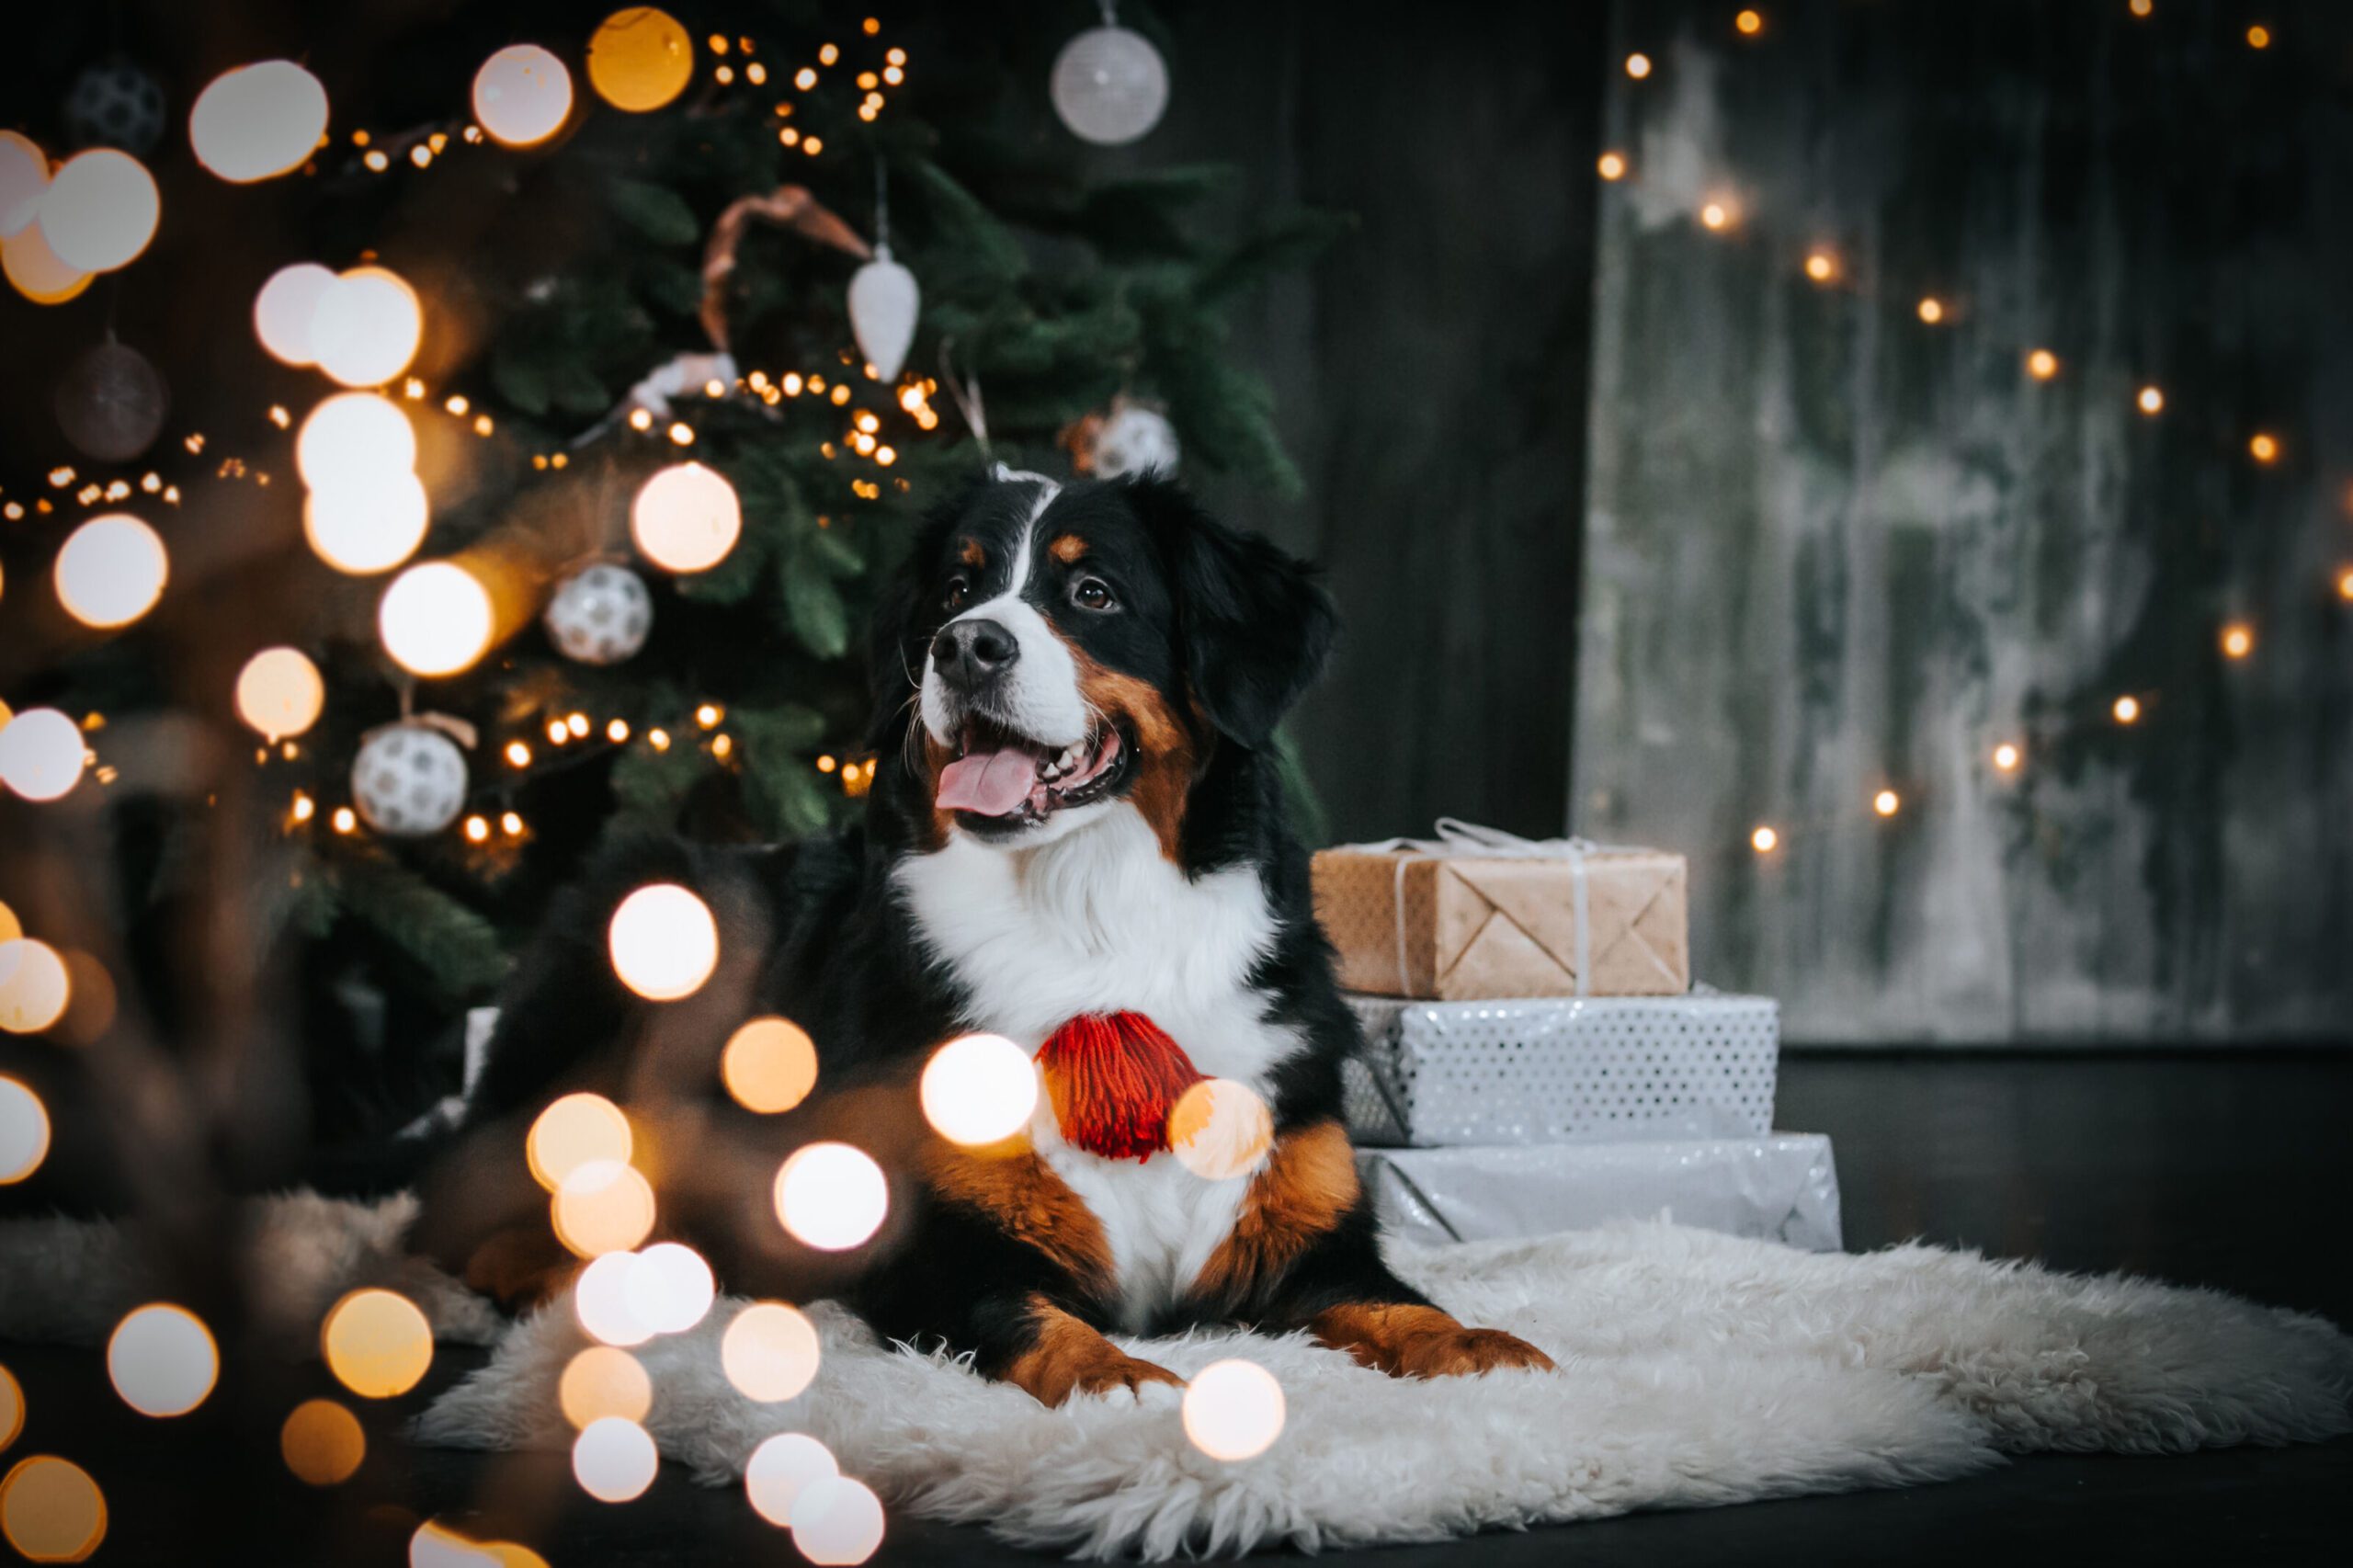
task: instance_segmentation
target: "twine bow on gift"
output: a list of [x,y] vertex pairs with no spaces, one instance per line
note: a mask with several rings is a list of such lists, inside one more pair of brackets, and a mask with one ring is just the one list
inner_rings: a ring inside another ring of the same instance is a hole
[[1436,839],[1400,837],[1336,846],[1343,851],[1396,856],[1392,890],[1400,994],[1412,994],[1404,903],[1406,868],[1419,859],[1456,858],[1552,859],[1566,862],[1571,877],[1574,925],[1575,995],[1590,995],[1591,937],[1587,858],[1596,853],[1625,852],[1637,846],[1608,845],[1575,836],[1532,840],[1493,827],[1444,815],[1435,820]]

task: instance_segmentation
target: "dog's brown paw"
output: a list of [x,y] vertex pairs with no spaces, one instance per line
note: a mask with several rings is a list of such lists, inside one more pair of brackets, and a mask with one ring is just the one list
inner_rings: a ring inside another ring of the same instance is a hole
[[1184,1380],[1166,1369],[1124,1353],[1097,1331],[1060,1309],[1040,1302],[1031,1307],[1037,1334],[1033,1346],[1013,1360],[1003,1374],[1004,1380],[1024,1388],[1046,1406],[1058,1406],[1077,1393],[1099,1394],[1123,1389],[1141,1396],[1145,1385],[1160,1382],[1182,1388]]
[[1504,1331],[1467,1327],[1439,1310],[1422,1305],[1347,1305],[1328,1310],[1311,1322],[1311,1330],[1321,1343],[1348,1352],[1358,1363],[1401,1378],[1429,1378],[1471,1375],[1506,1369],[1553,1369],[1556,1364],[1543,1351]]

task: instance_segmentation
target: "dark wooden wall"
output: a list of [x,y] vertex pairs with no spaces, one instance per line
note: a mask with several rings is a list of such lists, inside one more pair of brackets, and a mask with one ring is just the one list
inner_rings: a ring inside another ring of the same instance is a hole
[[[1646,51],[1658,68],[1643,82],[1611,70],[1605,136],[1631,166],[1601,198],[1574,821],[1594,836],[1682,846],[1693,855],[1694,939],[1703,978],[1780,994],[1792,1040],[1955,1041],[2342,1039],[2353,1024],[2353,606],[2336,591],[2353,551],[2353,6],[2161,0],[2139,21],[2121,0],[1780,0],[1753,40],[1713,0],[1618,0],[1609,53]],[[1810,246],[1836,252],[1839,277],[1818,286],[1802,269]],[[2252,628],[2252,655],[2226,658],[2218,639],[2231,621]],[[1695,219],[1711,197],[1739,213],[1720,233]],[[2039,345],[2062,360],[2047,383],[2022,369]],[[2135,411],[2135,389],[2155,382],[2166,400],[2156,418]],[[1990,763],[2005,740],[2025,750],[2015,775]],[[1758,823],[1782,835],[1770,856],[1746,846]],[[1881,787],[1904,799],[1886,822],[1870,805]],[[2143,717],[2120,726],[2110,705],[2129,693]],[[2258,432],[2281,443],[2268,466],[2249,452]],[[1916,303],[1933,293],[1947,317],[1925,325]]]
[[1534,2],[1461,9],[1388,4],[1211,4],[1164,6],[1175,43],[1169,120],[1132,155],[1146,164],[1216,158],[1242,165],[1254,199],[1346,210],[1359,224],[1316,266],[1245,305],[1236,338],[1275,383],[1282,426],[1308,486],[1303,502],[1286,505],[1206,486],[1224,511],[1325,563],[1348,629],[1331,676],[1293,726],[1336,838],[1424,833],[1440,812],[1474,817],[1532,835],[1559,832],[1566,796],[1579,515],[1582,511],[1602,7]]

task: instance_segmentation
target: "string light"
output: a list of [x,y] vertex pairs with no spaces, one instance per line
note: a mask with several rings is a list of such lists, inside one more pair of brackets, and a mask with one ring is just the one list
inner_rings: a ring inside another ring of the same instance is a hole
[[1874,795],[1872,804],[1874,812],[1882,818],[1892,817],[1897,813],[1901,804],[1900,795],[1893,789],[1882,789]]
[[350,392],[333,395],[321,402],[305,418],[296,441],[296,466],[303,483],[313,491],[336,491],[378,484],[413,472],[417,454],[415,433],[407,417],[394,403],[376,392]]
[[570,1359],[559,1381],[559,1403],[567,1420],[577,1430],[598,1419],[612,1416],[641,1422],[651,1409],[652,1383],[641,1362],[625,1349],[600,1344],[580,1351]]
[[304,536],[315,554],[328,565],[349,575],[369,575],[387,571],[406,562],[423,542],[430,523],[429,504],[421,481],[412,472],[383,473],[369,481],[355,483],[339,479],[305,495],[303,512]]
[[29,1177],[44,1161],[51,1138],[50,1119],[43,1102],[30,1087],[13,1076],[0,1074],[0,1186],[15,1185]]
[[766,1017],[748,1021],[733,1033],[722,1051],[721,1068],[722,1082],[732,1097],[747,1109],[762,1114],[779,1114],[799,1105],[813,1088],[820,1070],[815,1049],[807,1032],[787,1018]]
[[25,1408],[21,1386],[5,1366],[0,1366],[0,1451],[5,1451],[21,1433],[24,1422]]
[[679,1334],[690,1330],[707,1315],[716,1298],[715,1279],[710,1266],[694,1248],[665,1241],[640,1252],[624,1282],[624,1298],[633,1316],[657,1334]]
[[0,240],[14,238],[33,223],[50,179],[50,162],[37,143],[16,131],[0,131]]
[[1204,1180],[1219,1181],[1235,1178],[1257,1168],[1273,1144],[1272,1113],[1262,1097],[1246,1085],[1232,1079],[1205,1079],[1189,1086],[1170,1109],[1166,1131],[1171,1151],[1189,1172]]
[[18,712],[0,725],[0,782],[28,801],[47,801],[61,798],[76,786],[85,768],[86,751],[80,731],[70,718],[54,709],[41,708]]
[[337,807],[331,818],[331,824],[334,833],[347,835],[354,832],[357,826],[357,815],[350,807]]
[[1995,746],[1992,756],[1993,766],[1999,771],[2006,773],[2016,772],[2022,760],[2022,750],[2016,743],[2005,742]]
[[280,1429],[281,1455],[290,1471],[306,1484],[318,1488],[340,1484],[357,1472],[366,1455],[365,1430],[351,1411],[330,1399],[312,1399],[295,1407]]
[[220,1358],[210,1330],[195,1314],[176,1304],[160,1302],[135,1308],[119,1322],[108,1341],[107,1361],[109,1379],[119,1397],[140,1414],[154,1417],[174,1417],[191,1412],[210,1394],[217,1380]]
[[2161,389],[2153,383],[2143,387],[2136,396],[2136,404],[2143,414],[2153,416],[2161,413],[2165,405],[2165,397]]
[[1734,24],[1737,31],[1744,35],[1752,37],[1760,33],[1764,26],[1764,19],[1760,13],[1754,9],[1744,9],[1735,16]]
[[2248,28],[2245,36],[2247,43],[2251,48],[2258,51],[2267,49],[2271,41],[2272,36],[2268,27],[2258,24]]
[[774,1208],[786,1233],[805,1245],[820,1251],[843,1251],[861,1245],[879,1230],[888,1210],[888,1185],[879,1165],[866,1153],[847,1143],[822,1140],[803,1146],[784,1162],[774,1183]]
[[1231,1463],[1249,1460],[1267,1450],[1279,1436],[1286,1420],[1285,1400],[1280,1385],[1271,1373],[1253,1361],[1237,1358],[1215,1361],[1194,1375],[1188,1384],[1182,1400],[1182,1419],[1187,1437],[1198,1449],[1211,1458]]
[[1776,830],[1768,825],[1760,825],[1754,829],[1750,836],[1750,842],[1754,850],[1760,855],[1770,853],[1778,846],[1779,835]]
[[2035,380],[2046,381],[2054,378],[2059,371],[2060,362],[2056,355],[2047,348],[2036,348],[2029,353],[2025,362],[2028,374]]
[[2131,14],[2137,18],[2146,18],[2153,13],[2154,0],[2129,0],[2129,9]]
[[502,832],[511,837],[521,836],[525,831],[524,819],[516,812],[510,810],[501,813],[500,824]]
[[691,892],[676,883],[657,883],[637,889],[620,902],[608,924],[608,949],[614,970],[626,986],[647,1000],[665,1002],[681,999],[698,991],[715,969],[719,953],[718,927],[707,904]]
[[2251,653],[2255,643],[2251,628],[2244,623],[2230,623],[2223,628],[2220,639],[2221,648],[2225,656],[2234,661],[2245,659]]
[[318,718],[324,701],[324,681],[315,665],[301,650],[280,646],[261,651],[249,659],[240,671],[235,687],[235,706],[242,720],[272,743],[305,733]]
[[741,506],[732,483],[715,471],[692,461],[665,467],[649,478],[631,502],[631,528],[638,548],[656,564],[675,573],[705,571],[725,558],[741,534]]
[[1629,77],[1638,80],[1645,79],[1652,74],[1653,62],[1648,55],[1639,52],[1630,54],[1625,60],[1624,70]]
[[526,148],[549,139],[563,126],[572,108],[573,91],[568,72],[556,55],[535,44],[516,44],[501,49],[490,56],[474,78],[472,99],[475,119],[490,137],[510,147]]
[[806,1316],[790,1304],[768,1301],[746,1305],[729,1324],[721,1343],[721,1366],[731,1385],[745,1397],[759,1403],[778,1403],[796,1397],[813,1381],[820,1364],[821,1344],[816,1330]]
[[160,217],[160,198],[153,177],[137,159],[117,149],[101,147],[76,154],[56,171],[40,204],[38,224],[56,259],[72,268],[94,274],[117,269],[135,259],[152,240]]
[[1703,226],[1711,231],[1722,231],[1733,222],[1733,212],[1730,205],[1721,200],[1709,200],[1699,210],[1699,218]]
[[2341,599],[2353,602],[2353,566],[2341,570],[2336,581],[2336,590]]
[[321,1334],[322,1352],[331,1372],[352,1392],[367,1399],[394,1398],[416,1385],[430,1367],[433,1347],[430,1327],[422,1311],[405,1297],[390,1290],[369,1288],[351,1291],[341,1298],[324,1317]]
[[585,1332],[608,1346],[626,1347],[642,1344],[652,1337],[653,1331],[633,1316],[626,1298],[627,1280],[638,1259],[632,1252],[614,1251],[594,1258],[580,1273],[574,1290],[574,1312]]
[[1807,276],[1816,283],[1827,283],[1836,278],[1837,272],[1836,257],[1828,250],[1817,248],[1810,253],[1805,259],[1804,269]]
[[494,629],[493,608],[487,590],[472,574],[452,562],[434,562],[409,567],[392,582],[380,603],[378,616],[379,637],[387,653],[404,668],[419,676],[444,676],[460,673],[475,663],[489,647]]
[[422,339],[422,307],[412,287],[393,271],[378,266],[364,266],[340,273],[319,295],[309,326],[309,349],[320,370],[347,388],[376,387],[398,377],[413,361]]
[[792,1505],[801,1490],[813,1483],[839,1475],[838,1462],[821,1441],[801,1432],[780,1433],[761,1442],[745,1464],[745,1482],[747,1497],[756,1512],[771,1524],[784,1528],[790,1525]]
[[306,262],[289,265],[273,273],[256,294],[252,313],[256,334],[265,350],[284,364],[299,368],[314,363],[311,347],[311,324],[326,289],[335,281],[335,273],[322,265]]
[[694,59],[692,38],[674,17],[653,6],[632,6],[615,12],[601,23],[588,40],[586,68],[592,88],[609,105],[625,112],[641,113],[659,109],[676,99],[691,80]]
[[68,302],[85,290],[96,274],[69,266],[56,256],[39,223],[32,223],[0,243],[0,270],[21,296],[38,304],[51,305]]
[[651,1233],[655,1218],[655,1197],[644,1175],[617,1159],[591,1159],[574,1167],[558,1185],[551,1204],[552,1225],[558,1239],[575,1255],[589,1258],[633,1249]]
[[2279,444],[2276,437],[2268,433],[2258,432],[2250,438],[2249,445],[2250,454],[2257,463],[2269,464],[2275,461],[2279,454]]
[[189,116],[189,144],[199,162],[220,179],[237,184],[252,183],[290,172],[307,161],[325,135],[329,110],[326,91],[311,73],[290,61],[274,60],[236,68],[216,78],[198,96]]
[[44,1453],[20,1460],[0,1482],[0,1532],[18,1553],[32,1562],[74,1562],[86,1560],[101,1545],[108,1529],[108,1511],[104,1494],[85,1470],[67,1460]]
[[626,743],[631,733],[628,723],[623,719],[616,718],[608,722],[606,728],[606,734],[608,741],[614,744]]
[[801,1487],[792,1506],[790,1531],[794,1546],[807,1561],[823,1568],[851,1568],[867,1561],[881,1545],[886,1526],[881,1501],[870,1488],[853,1479],[837,1475],[813,1479]]
[[1936,324],[1943,321],[1946,314],[1946,308],[1941,301],[1934,296],[1921,298],[1916,308],[1917,316],[1924,324]]
[[2115,699],[2110,710],[2116,722],[2123,725],[2131,725],[2136,722],[2141,716],[2142,707],[2137,699],[2130,694]]
[[574,1476],[585,1492],[599,1501],[618,1504],[633,1500],[651,1485],[658,1470],[659,1456],[653,1439],[640,1424],[618,1416],[606,1416],[582,1429],[574,1444],[572,1460]]
[[465,820],[462,826],[463,835],[470,843],[480,844],[486,842],[490,835],[490,825],[487,819],[479,814],[471,814]]
[[933,1053],[920,1075],[919,1100],[926,1121],[944,1138],[961,1146],[994,1144],[1013,1136],[1028,1125],[1038,1103],[1038,1072],[1029,1054],[1013,1041],[997,1034],[977,1033],[952,1040]]
[[54,562],[54,580],[57,596],[67,612],[88,627],[108,630],[127,625],[143,616],[162,596],[168,575],[168,558],[160,536],[146,523],[128,514],[109,514],[85,521],[70,536]]

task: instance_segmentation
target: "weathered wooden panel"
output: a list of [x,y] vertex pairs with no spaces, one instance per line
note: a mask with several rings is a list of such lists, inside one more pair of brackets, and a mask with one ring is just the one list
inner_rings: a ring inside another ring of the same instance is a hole
[[[1619,0],[1612,45],[1656,61],[1643,81],[1613,67],[1604,138],[1631,165],[1602,195],[1574,822],[1586,834],[1689,849],[1699,972],[1719,984],[1779,994],[1795,1040],[2234,1040],[2342,1037],[2353,1008],[2353,610],[2335,584],[2353,561],[2353,331],[2342,298],[2353,249],[2353,15],[2338,6],[2272,6],[2270,49],[2250,49],[2240,6],[2163,0],[2141,21],[2122,3],[1776,4],[1753,40],[1716,3]],[[2227,658],[2219,637],[2234,620],[2252,628],[2252,655]],[[1804,271],[1813,246],[1837,257],[1827,284]],[[2038,346],[2062,362],[2047,382],[2024,368]],[[1697,215],[1713,199],[1735,215],[1713,232]],[[2013,775],[1990,760],[2004,741],[2025,751]],[[2163,414],[2139,413],[2136,389],[2161,386]],[[1781,835],[1771,855],[1747,846],[1756,824]],[[1882,787],[1904,799],[1890,821],[1870,804]],[[2131,694],[2143,717],[2120,726],[2110,704]],[[2281,443],[2275,462],[2250,455],[2259,431]]]

